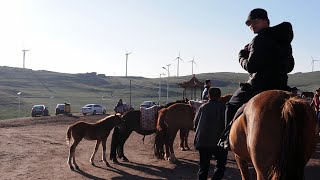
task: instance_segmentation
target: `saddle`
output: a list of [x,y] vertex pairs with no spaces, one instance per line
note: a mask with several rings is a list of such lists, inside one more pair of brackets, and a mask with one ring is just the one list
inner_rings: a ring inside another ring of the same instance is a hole
[[141,114],[140,123],[140,125],[142,130],[155,130],[156,128],[156,122],[158,114],[158,110],[159,111],[161,107],[156,105],[148,108],[142,107],[140,107]]

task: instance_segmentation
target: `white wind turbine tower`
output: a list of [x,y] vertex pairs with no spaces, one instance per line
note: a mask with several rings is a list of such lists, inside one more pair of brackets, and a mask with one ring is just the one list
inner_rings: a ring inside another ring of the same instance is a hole
[[192,63],[192,76],[193,74],[194,76],[193,69],[194,66],[193,65],[196,64],[194,60],[194,56],[192,61],[188,61]]
[[180,56],[180,50],[179,52],[179,56],[174,59],[173,61],[177,60],[177,77],[179,77],[179,64],[180,60],[183,61]]
[[23,54],[23,68],[25,68],[25,55],[27,51],[31,51],[29,50],[24,49],[22,50]]
[[320,60],[316,60],[312,57],[311,56],[312,60],[311,64],[312,66],[312,73],[314,70],[314,63],[315,61],[319,61]]
[[132,53],[132,50],[129,54],[127,50],[126,49],[126,55],[125,53],[126,57],[126,75],[125,75],[127,78],[127,67],[128,59],[128,55]]

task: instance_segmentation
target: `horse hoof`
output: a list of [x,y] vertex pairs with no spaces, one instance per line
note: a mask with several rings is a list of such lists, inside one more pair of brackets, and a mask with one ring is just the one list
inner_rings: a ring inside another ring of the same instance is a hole
[[116,159],[113,159],[112,162],[115,164],[120,162]]
[[107,161],[106,164],[107,167],[111,167],[111,166]]
[[181,147],[179,147],[179,150],[184,151],[185,151],[185,148]]
[[123,158],[123,162],[128,162],[130,161],[126,158]]
[[75,168],[76,170],[80,170],[79,166],[76,165]]
[[186,147],[186,151],[190,150],[190,148],[188,147]]
[[92,166],[96,166],[95,165],[92,161],[91,164]]
[[69,165],[70,170],[74,170],[74,167],[71,165]]

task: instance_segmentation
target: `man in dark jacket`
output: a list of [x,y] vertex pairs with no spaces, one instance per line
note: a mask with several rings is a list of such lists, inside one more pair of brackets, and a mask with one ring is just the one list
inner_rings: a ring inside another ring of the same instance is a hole
[[202,95],[202,100],[209,100],[208,95],[208,91],[211,86],[211,81],[210,80],[206,80],[205,82],[204,89]]
[[292,71],[294,67],[294,59],[292,55],[292,51],[291,42],[293,38],[293,32],[291,24],[287,22],[284,22],[276,26],[272,27],[269,26],[270,22],[268,18],[267,11],[263,9],[258,8],[252,10],[249,14],[246,24],[256,35],[251,42],[242,49],[239,53],[239,63],[249,74],[249,80],[245,83],[241,83],[239,88],[233,95],[227,104],[226,111],[226,124],[230,124],[225,130],[220,140],[219,145],[228,149],[229,145],[228,137],[231,126],[231,124],[235,114],[240,107],[255,95],[263,91],[275,89],[282,90],[287,90],[288,73]]
[[219,88],[210,88],[208,98],[209,96],[209,102],[205,104],[201,105],[195,117],[194,122],[195,126],[194,128],[196,132],[194,142],[195,147],[199,152],[200,156],[199,167],[198,175],[199,179],[207,179],[210,162],[213,154],[217,161],[217,165],[216,165],[212,179],[222,179],[224,174],[225,166],[227,161],[227,157],[228,151],[216,145],[225,126],[224,118],[225,110],[225,105],[219,101],[220,95],[221,97],[221,92]]

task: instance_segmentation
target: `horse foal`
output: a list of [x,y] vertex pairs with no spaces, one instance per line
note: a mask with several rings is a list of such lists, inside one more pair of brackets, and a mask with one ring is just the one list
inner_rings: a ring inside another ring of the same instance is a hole
[[67,143],[69,144],[71,138],[72,136],[73,141],[72,145],[70,147],[69,151],[68,162],[67,162],[69,166],[72,171],[74,169],[71,163],[71,158],[76,169],[80,169],[76,162],[75,157],[75,151],[76,147],[83,138],[89,140],[96,140],[96,144],[92,155],[90,159],[91,164],[94,165],[94,157],[97,151],[100,144],[101,143],[103,148],[102,153],[102,161],[106,163],[107,166],[110,166],[106,159],[106,142],[111,130],[116,126],[122,129],[125,127],[123,122],[120,116],[116,115],[111,115],[93,124],[82,121],[76,123],[70,126],[69,127],[67,131]]

